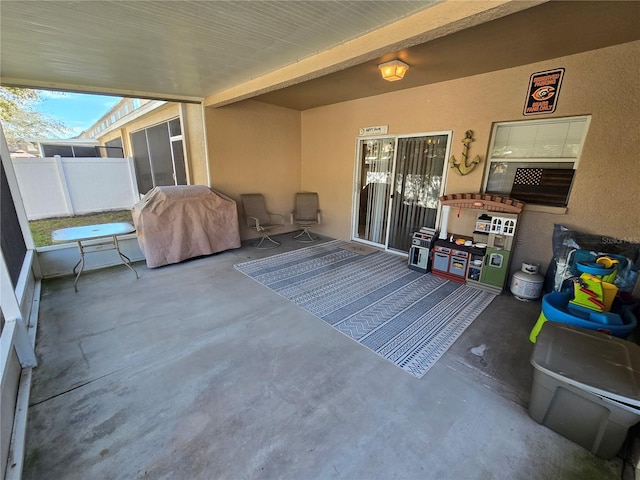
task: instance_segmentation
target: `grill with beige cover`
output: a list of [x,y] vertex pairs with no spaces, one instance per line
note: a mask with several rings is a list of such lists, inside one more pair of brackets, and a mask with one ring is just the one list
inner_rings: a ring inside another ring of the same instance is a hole
[[132,216],[137,232],[138,242],[145,257],[147,266],[151,268],[180,262],[187,259],[241,247],[236,204],[234,200],[205,186],[193,185],[191,186],[157,186],[150,191],[132,208]]

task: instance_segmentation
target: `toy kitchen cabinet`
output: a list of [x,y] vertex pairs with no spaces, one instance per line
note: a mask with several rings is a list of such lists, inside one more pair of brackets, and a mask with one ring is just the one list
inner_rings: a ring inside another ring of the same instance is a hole
[[485,254],[481,274],[476,287],[494,291],[499,294],[505,285],[509,270],[510,250],[496,249],[488,247]]
[[[498,294],[502,292],[507,282],[519,215],[525,203],[511,198],[485,194],[451,194],[440,198],[441,204],[447,208],[443,208],[443,217],[447,216],[450,207],[478,209],[473,237],[464,237],[466,244],[459,245],[444,238],[437,240],[433,249],[433,274]],[[446,232],[446,220],[443,229],[446,235],[452,235]],[[453,237],[463,237],[454,234]]]
[[467,274],[469,258],[469,251],[463,246],[459,246],[451,242],[440,240],[436,240],[433,250],[432,272],[437,275],[457,282],[464,283]]

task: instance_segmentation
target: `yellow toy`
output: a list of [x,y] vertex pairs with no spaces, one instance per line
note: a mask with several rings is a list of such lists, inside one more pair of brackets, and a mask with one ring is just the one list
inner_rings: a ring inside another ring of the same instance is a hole
[[599,276],[603,282],[614,283],[617,273],[619,262],[619,260],[605,256],[597,258],[596,263],[603,266],[604,269],[612,269],[614,270],[609,274]]

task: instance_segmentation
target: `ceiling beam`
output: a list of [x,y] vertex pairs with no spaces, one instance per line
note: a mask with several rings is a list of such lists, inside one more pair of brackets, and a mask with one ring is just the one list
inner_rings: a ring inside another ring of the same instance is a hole
[[70,84],[23,79],[2,77],[0,82],[4,86],[45,90],[60,91],[76,93],[83,93],[105,95],[111,95],[119,97],[137,98],[144,99],[170,101],[202,104],[203,98],[199,97],[169,94],[165,94],[157,92],[140,91],[112,88]]

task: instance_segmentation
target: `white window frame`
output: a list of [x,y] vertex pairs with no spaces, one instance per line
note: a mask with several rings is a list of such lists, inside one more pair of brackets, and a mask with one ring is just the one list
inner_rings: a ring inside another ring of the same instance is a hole
[[[492,163],[497,162],[503,163],[507,162],[546,163],[565,163],[567,168],[571,168],[577,170],[586,137],[588,132],[591,119],[591,115],[579,115],[581,116],[562,117],[558,117],[543,119],[511,121],[507,122],[497,122],[493,124],[487,156],[487,167],[484,175],[482,191],[487,193],[487,188],[492,167]],[[498,131],[501,127],[510,127],[544,125],[559,123],[575,122],[576,121],[585,121],[584,128],[578,149],[575,156],[567,157],[538,157],[534,156],[516,157],[493,156],[493,153]],[[508,192],[503,194],[508,196]]]

